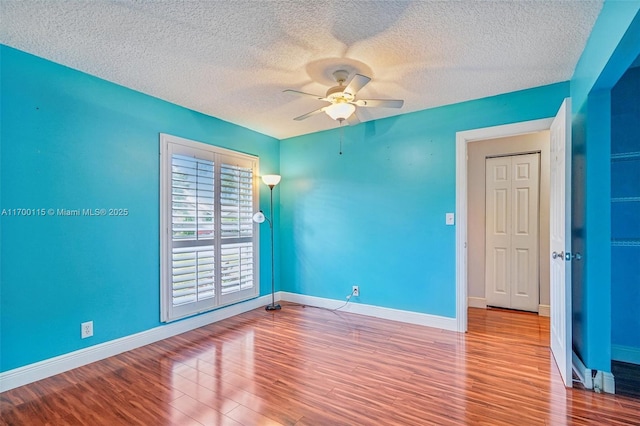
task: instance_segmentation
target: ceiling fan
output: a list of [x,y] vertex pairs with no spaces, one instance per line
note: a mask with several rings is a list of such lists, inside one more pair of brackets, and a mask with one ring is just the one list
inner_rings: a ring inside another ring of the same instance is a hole
[[402,108],[404,101],[402,100],[383,99],[385,100],[375,99],[366,100],[362,99],[356,99],[357,92],[365,86],[372,78],[356,73],[345,87],[345,83],[349,74],[346,70],[338,70],[332,73],[338,85],[328,89],[325,96],[314,95],[304,92],[288,89],[284,92],[310,97],[330,103],[331,104],[297,117],[293,120],[300,121],[323,112],[333,119],[341,123],[346,120],[348,124],[353,125],[360,122],[355,113],[356,107],[373,107]]

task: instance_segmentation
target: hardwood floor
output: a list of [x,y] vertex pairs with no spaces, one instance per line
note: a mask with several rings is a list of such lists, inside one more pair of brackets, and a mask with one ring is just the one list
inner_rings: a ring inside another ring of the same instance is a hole
[[408,324],[284,303],[282,311],[268,312],[262,308],[1,394],[1,425],[389,425],[438,425],[461,424],[484,425],[640,425],[640,400],[576,389],[565,389],[548,349],[549,319],[532,314],[476,309],[469,309],[469,333],[461,334]]

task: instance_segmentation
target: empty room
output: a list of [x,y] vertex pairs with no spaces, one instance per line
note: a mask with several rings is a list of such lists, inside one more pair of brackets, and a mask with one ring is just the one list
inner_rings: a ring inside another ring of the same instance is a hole
[[640,0],[354,1],[0,0],[0,425],[640,425]]

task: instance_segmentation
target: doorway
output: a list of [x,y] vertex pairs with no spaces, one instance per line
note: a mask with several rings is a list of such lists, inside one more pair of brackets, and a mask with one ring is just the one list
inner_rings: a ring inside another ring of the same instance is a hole
[[[541,316],[549,316],[550,301],[549,282],[549,263],[538,260],[549,258],[549,154],[549,134],[548,129],[524,134],[503,137],[485,138],[469,144],[467,151],[467,231],[467,303],[469,307],[484,308],[490,305],[538,312]],[[504,158],[520,154],[531,154],[539,158],[538,196],[534,203],[538,217],[535,221],[537,237],[533,243],[534,258],[519,259],[520,268],[525,268],[524,262],[530,263],[531,268],[527,267],[526,278],[531,278],[535,288],[527,291],[518,290],[519,293],[534,293],[531,298],[515,297],[525,303],[516,302],[511,306],[511,292],[504,290],[497,303],[489,294],[491,288],[496,286],[496,281],[492,281],[499,273],[486,266],[487,258],[493,263],[504,261],[499,267],[503,269],[503,278],[498,280],[497,287],[511,280],[505,277],[517,272],[517,266],[513,268],[513,259],[491,259],[491,254],[487,250],[486,225],[492,221],[488,219],[486,209],[489,204],[486,199],[486,158]]]
[[468,214],[468,183],[467,178],[468,148],[489,139],[502,138],[546,131],[551,128],[554,118],[548,118],[491,127],[463,131],[456,133],[456,213],[457,217],[456,236],[456,328],[458,332],[467,332],[467,309],[471,304],[472,300],[468,298],[468,268],[469,260],[467,255],[469,251],[468,230],[477,229],[472,224],[474,217]]
[[465,131],[456,133],[456,210],[458,217],[456,232],[456,314],[457,331],[467,332],[468,256],[468,231],[472,230],[468,223],[468,181],[468,148],[487,139],[529,134],[549,130],[549,154],[553,153],[554,161],[550,162],[549,183],[554,189],[554,197],[549,199],[549,210],[545,209],[550,220],[549,227],[557,231],[552,234],[563,237],[553,240],[554,260],[562,263],[562,272],[549,277],[550,291],[552,297],[550,301],[551,333],[551,350],[566,387],[572,387],[572,365],[571,276],[570,261],[572,257],[571,240],[568,236],[571,231],[571,217],[566,213],[571,211],[571,163],[567,156],[571,151],[571,100],[565,97],[555,117],[551,118]]

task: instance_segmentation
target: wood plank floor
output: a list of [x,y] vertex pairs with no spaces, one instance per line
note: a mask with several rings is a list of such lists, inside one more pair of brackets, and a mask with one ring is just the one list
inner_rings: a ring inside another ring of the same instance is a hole
[[416,425],[589,425],[640,425],[640,400],[576,389],[565,389],[549,352],[549,319],[532,314],[476,309],[469,309],[469,332],[464,334],[285,303],[282,311],[274,313],[259,309],[16,389],[0,394],[1,425]]

